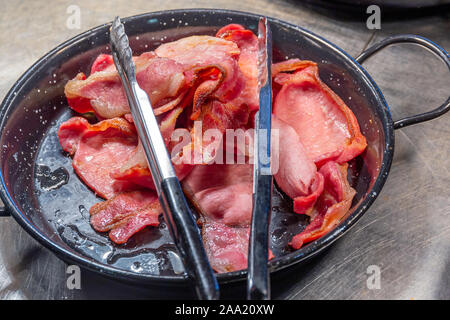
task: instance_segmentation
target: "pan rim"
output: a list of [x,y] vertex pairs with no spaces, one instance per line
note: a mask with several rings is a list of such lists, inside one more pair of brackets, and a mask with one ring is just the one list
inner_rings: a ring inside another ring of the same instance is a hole
[[[338,46],[308,30],[291,23],[276,18],[268,17],[269,21],[300,33],[317,42],[321,43],[341,56],[354,67],[375,96],[379,108],[383,117],[377,114],[383,124],[385,148],[379,173],[373,185],[366,196],[348,217],[337,226],[329,233],[297,250],[269,262],[269,269],[271,273],[279,271],[314,257],[345,234],[364,214],[374,201],[380,192],[386,180],[391,167],[394,148],[394,132],[393,123],[387,103],[380,89],[364,68],[352,57]],[[63,260],[77,263],[87,269],[104,275],[117,280],[134,281],[153,283],[168,283],[177,284],[186,283],[187,278],[185,274],[181,275],[165,276],[137,273],[109,266],[82,255],[70,251],[46,237],[17,207],[7,189],[1,169],[0,172],[0,196],[9,212],[19,224],[23,228],[41,244],[50,250]],[[41,64],[62,50],[71,46],[84,38],[109,26],[112,23],[105,23],[88,30],[65,41],[51,50],[39,59],[21,75],[8,92],[0,106],[0,136],[3,135],[5,120],[4,115],[9,111],[16,97],[15,93],[25,85],[29,74],[35,73]],[[222,9],[202,9],[180,9],[149,12],[128,17],[121,19],[126,23],[131,23],[135,20],[145,17],[152,17],[170,14],[190,13],[219,14],[230,14],[244,17],[257,18],[262,15],[241,11]],[[218,282],[225,283],[239,281],[245,279],[247,273],[247,269],[233,272],[217,274]]]

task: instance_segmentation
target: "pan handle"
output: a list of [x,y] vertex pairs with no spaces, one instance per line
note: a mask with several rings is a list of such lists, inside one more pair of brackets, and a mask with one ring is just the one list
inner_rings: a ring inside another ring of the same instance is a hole
[[[448,69],[450,70],[450,61],[449,54],[442,48],[430,40],[420,36],[407,34],[403,35],[398,35],[389,37],[372,46],[360,54],[355,60],[361,64],[368,58],[382,49],[392,44],[399,43],[413,43],[430,50],[434,53],[446,64]],[[401,120],[394,121],[394,129],[397,129],[411,125],[434,119],[444,114],[450,110],[450,96],[443,104],[434,110],[400,119]]]

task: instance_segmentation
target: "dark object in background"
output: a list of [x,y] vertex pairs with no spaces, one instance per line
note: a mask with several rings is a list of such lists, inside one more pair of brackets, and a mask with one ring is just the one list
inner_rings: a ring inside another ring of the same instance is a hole
[[366,11],[368,6],[373,5],[377,5],[381,8],[382,19],[393,20],[399,20],[431,15],[444,14],[450,15],[450,0],[294,0],[298,2],[302,2],[308,7],[325,15],[341,19],[352,20],[360,20],[368,16]]

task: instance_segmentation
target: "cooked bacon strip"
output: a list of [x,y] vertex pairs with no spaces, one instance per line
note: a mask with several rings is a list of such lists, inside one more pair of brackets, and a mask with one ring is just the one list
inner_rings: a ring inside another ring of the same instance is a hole
[[[205,82],[197,89],[193,101],[193,109],[191,120],[202,121],[202,133],[195,132],[195,126],[191,133],[192,141],[201,136],[209,129],[217,129],[222,133],[227,129],[240,128],[248,123],[249,115],[249,109],[247,104],[241,99],[242,91],[245,87],[245,79],[239,65],[240,50],[234,42],[212,36],[192,36],[161,45],[155,51],[158,56],[172,59],[186,66],[186,71],[197,68],[215,67],[221,73]],[[203,163],[209,163],[214,159],[214,155],[208,152],[211,141],[204,140],[201,144],[203,148],[199,152],[203,157]],[[194,146],[187,146],[185,150],[191,150]]]
[[236,24],[230,24],[218,30],[216,36],[236,43],[239,48],[240,52],[238,63],[245,79],[245,85],[239,97],[243,103],[247,104],[250,112],[254,111],[259,109],[258,75],[258,42],[257,38],[253,32],[244,28],[243,26]]
[[137,137],[134,126],[122,118],[117,118],[105,120],[92,125],[85,119],[81,117],[74,117],[60,125],[58,135],[62,148],[74,157],[72,164],[77,175],[92,189],[100,196],[106,199],[110,198],[122,191],[132,189],[137,187],[128,181],[118,181],[110,176],[111,172],[118,169],[124,165],[126,161],[137,145]]
[[302,70],[308,67],[315,66],[316,66],[316,63],[311,61],[305,60],[294,59],[291,59],[283,61],[273,64],[271,69],[272,77],[276,76],[280,73],[297,72]]
[[275,99],[274,106],[274,112],[277,117],[292,126],[299,136],[309,155],[318,166],[330,160],[343,163],[359,155],[366,147],[366,140],[360,131],[358,123],[353,113],[338,96],[319,79],[317,65],[310,62],[310,66],[306,67],[292,74],[280,73],[275,77],[275,82],[283,86]]
[[294,249],[299,249],[305,243],[310,242],[325,235],[337,225],[349,210],[354,196],[356,192],[349,184],[347,180],[347,164],[339,165],[335,162],[331,161],[323,165],[319,171],[323,176],[325,180],[325,185],[323,193],[318,200],[315,208],[311,215],[311,221],[304,231],[299,234],[294,236],[290,244]]
[[[275,130],[278,130],[278,138],[279,144],[277,149],[272,146],[272,158],[279,162],[277,167],[272,159],[272,170],[278,168],[277,172],[273,172],[276,181],[278,185],[290,198],[294,199],[294,211],[300,214],[304,214],[310,211],[323,190],[323,176],[318,172],[314,163],[309,157],[305,148],[295,130],[285,122],[272,115],[272,137]],[[277,139],[272,139],[273,145]],[[279,152],[278,156],[274,152]]]
[[248,246],[250,227],[231,227],[208,218],[205,218],[202,224],[202,236],[205,249],[212,267],[217,273],[231,272],[246,269],[248,264]]
[[[296,132],[292,127],[272,114],[272,124],[271,153],[272,157],[271,162],[272,173],[279,188],[291,198],[294,199],[294,212],[301,214],[308,214],[312,209],[317,199],[323,191],[324,181],[323,176],[318,172],[315,164],[309,157],[307,152]],[[250,140],[246,146],[247,150],[235,150],[235,153],[240,152],[252,158],[253,152],[253,136],[246,134],[245,138]]]
[[243,79],[237,61],[240,51],[236,44],[230,41],[210,36],[190,36],[168,43],[163,44],[156,49],[155,53],[160,57],[172,59],[185,66],[185,71],[191,70],[196,68],[215,67],[221,70],[224,74],[224,78],[220,86],[215,93],[221,99],[230,100],[235,98],[240,92],[243,85]]
[[[81,73],[77,75],[75,79],[68,81],[65,88],[65,94],[71,108],[80,113],[90,112],[94,112],[101,118],[112,118],[121,116],[129,112],[129,106],[121,83],[120,78],[110,57],[106,55],[100,55],[94,63],[91,69],[91,75],[86,79],[85,75]],[[159,57],[152,52],[148,52],[133,58],[136,68],[136,77],[139,84],[144,91],[148,94],[153,107],[158,114],[167,111],[176,106],[177,102],[181,100],[180,96],[184,94],[187,86],[185,76],[183,72],[183,66],[173,60]]]
[[293,198],[294,202],[294,207],[293,205],[294,212],[301,214],[305,214],[309,215],[311,212],[317,200],[323,191],[324,185],[324,179],[323,175],[319,172],[317,172],[313,181],[309,188],[307,195],[299,196]]
[[183,186],[188,196],[201,212],[218,222],[233,226],[247,226],[250,224],[252,207],[252,180],[253,170],[251,164],[233,165],[209,164],[211,165],[197,165],[182,183]]
[[[197,165],[182,183],[184,190],[201,215],[200,222],[202,226],[202,236],[206,251],[213,269],[217,272],[226,272],[235,271],[247,268],[248,257],[249,226],[251,221],[252,207],[252,180],[253,172],[252,165],[246,164],[239,165],[211,164],[209,165]],[[269,259],[274,257],[270,250]]]
[[[208,163],[214,159],[214,154],[207,152],[211,149],[207,147],[212,143],[206,139],[205,132],[210,129],[214,129],[217,130],[223,134],[228,129],[236,129],[243,128],[248,122],[250,117],[248,107],[244,104],[236,104],[232,101],[227,103],[222,103],[214,99],[204,106],[199,120],[201,120],[203,132],[200,136],[204,137],[202,145],[203,147],[202,153],[204,163]],[[195,127],[191,134],[196,137]]]
[[107,54],[100,54],[93,63],[91,67],[90,73],[91,75],[96,72],[102,71],[108,69],[112,70],[115,69],[114,65],[114,61],[112,56]]
[[[119,181],[128,181],[140,186],[154,190],[156,189],[148,166],[144,150],[140,141],[138,145],[126,163],[120,168],[116,170],[111,171],[111,177]],[[189,173],[193,167],[191,164],[182,162],[178,164],[173,163],[175,173],[180,181],[184,179]]]
[[182,184],[188,196],[197,208],[201,215],[202,235],[203,242],[211,265],[216,272],[225,272],[241,270],[247,267],[249,231],[252,209],[252,165],[226,165],[210,164],[210,165],[197,165]]
[[[168,98],[168,102],[159,107],[153,109],[153,111],[156,116],[161,115],[172,110],[176,107],[182,104],[183,101],[187,93],[188,92],[184,92],[180,94],[176,99]],[[183,109],[182,107],[181,110]]]
[[[138,145],[131,155],[121,168],[118,169],[111,172],[111,177],[120,181],[129,181],[135,184],[151,189],[155,190],[154,184],[148,165],[145,153],[141,142],[139,141]],[[182,107],[178,107],[165,115],[160,124],[160,130],[170,155],[171,149],[170,140],[172,132],[174,131],[176,122],[183,109]],[[173,163],[177,177],[181,180],[189,173],[193,166],[191,164],[183,163]]]
[[[217,100],[209,100],[209,102],[202,106],[202,112],[197,120],[200,125],[198,128],[194,123],[190,131],[189,143],[183,147],[181,154],[175,156],[178,162],[189,164],[208,164],[213,163],[218,154],[218,149],[224,145],[223,141],[223,135],[227,129],[238,129],[242,128],[248,123],[249,115],[248,110],[246,105],[236,106],[232,103],[223,104]],[[209,133],[215,133],[211,136]]]
[[[231,272],[246,269],[248,265],[248,247],[250,231],[250,227],[232,227],[214,220],[204,216],[201,223],[202,225],[202,236],[205,249],[212,267],[217,273]],[[274,258],[273,252],[269,249],[269,260]]]
[[157,197],[154,192],[142,191],[132,191],[134,192],[121,193],[106,201],[98,203],[92,206],[90,210],[91,218],[91,224],[96,231],[103,232],[109,232],[109,236],[112,241],[118,244],[126,243],[130,237],[147,226],[159,226],[158,216],[162,211]]
[[193,84],[191,89],[189,98],[192,99],[192,112],[190,116],[190,120],[197,120],[200,115],[202,106],[212,95],[220,86],[225,76],[225,71],[216,66],[208,66],[194,69],[194,77]]

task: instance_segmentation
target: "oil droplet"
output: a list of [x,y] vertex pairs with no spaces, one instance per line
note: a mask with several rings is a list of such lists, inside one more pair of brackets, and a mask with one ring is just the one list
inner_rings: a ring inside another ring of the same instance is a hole
[[130,268],[132,271],[137,272],[142,272],[143,270],[143,269],[140,262],[133,262]]

